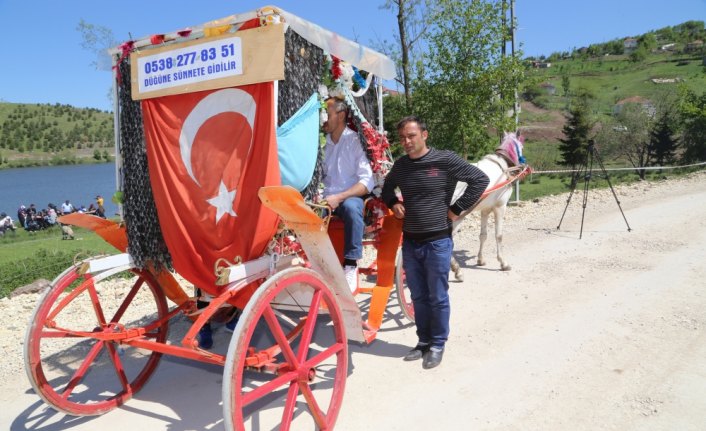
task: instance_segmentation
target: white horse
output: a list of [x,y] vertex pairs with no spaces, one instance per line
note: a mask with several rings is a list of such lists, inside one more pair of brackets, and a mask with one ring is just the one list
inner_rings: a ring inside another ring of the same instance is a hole
[[[457,233],[460,228],[461,222],[471,211],[479,211],[481,216],[481,226],[479,238],[479,250],[477,256],[477,266],[487,265],[483,254],[483,247],[487,237],[487,224],[490,213],[494,213],[496,244],[497,242],[497,258],[500,263],[501,270],[506,271],[511,269],[509,263],[504,259],[502,251],[502,237],[504,216],[507,204],[512,193],[513,180],[520,172],[524,163],[523,150],[523,139],[517,137],[515,133],[506,133],[500,145],[493,154],[487,155],[474,165],[483,171],[489,178],[489,184],[480,201],[472,208],[462,213],[460,218],[454,222],[453,233]],[[462,281],[463,277],[457,260],[452,257],[451,266],[457,280]],[[467,183],[459,182],[456,187],[452,201],[455,202],[463,193],[467,186]]]

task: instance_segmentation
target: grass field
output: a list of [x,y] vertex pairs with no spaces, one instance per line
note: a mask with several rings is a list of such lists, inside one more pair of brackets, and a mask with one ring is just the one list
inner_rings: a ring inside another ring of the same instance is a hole
[[41,278],[52,280],[65,269],[73,264],[75,260],[93,255],[106,254],[114,254],[118,251],[105,242],[93,232],[78,228],[74,228],[74,240],[63,240],[59,226],[48,229],[34,233],[29,233],[19,228],[15,233],[7,232],[0,240],[0,298],[6,296],[15,289]]

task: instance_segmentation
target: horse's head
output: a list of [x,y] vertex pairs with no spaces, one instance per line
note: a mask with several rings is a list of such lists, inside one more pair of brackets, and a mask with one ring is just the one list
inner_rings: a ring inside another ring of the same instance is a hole
[[525,159],[523,155],[523,143],[524,139],[522,137],[518,138],[514,132],[509,133],[505,133],[501,145],[497,149],[503,152],[514,162],[516,166],[525,163]]

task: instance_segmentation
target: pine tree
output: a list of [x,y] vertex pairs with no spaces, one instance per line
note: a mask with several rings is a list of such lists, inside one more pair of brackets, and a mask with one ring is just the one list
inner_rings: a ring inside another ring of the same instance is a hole
[[672,120],[666,111],[660,117],[650,133],[650,150],[652,162],[659,167],[673,162],[675,157],[678,141],[675,137],[675,133]]
[[589,135],[592,126],[589,119],[587,105],[584,101],[580,101],[572,107],[566,123],[562,130],[565,138],[560,140],[559,150],[562,156],[562,160],[558,163],[571,169],[575,169],[585,161]]

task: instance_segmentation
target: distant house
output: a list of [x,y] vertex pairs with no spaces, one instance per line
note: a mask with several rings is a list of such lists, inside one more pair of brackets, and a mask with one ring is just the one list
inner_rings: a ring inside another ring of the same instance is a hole
[[686,45],[685,50],[687,52],[698,51],[702,49],[704,44],[702,40],[696,40],[691,42]]
[[633,38],[626,38],[623,43],[625,52],[631,52],[638,48],[638,43],[637,39]]
[[656,108],[651,101],[640,96],[633,96],[621,100],[616,103],[613,108],[613,114],[616,115],[622,112],[623,108],[627,105],[633,104],[634,105],[640,105],[644,111],[651,117],[656,114]]
[[383,96],[398,96],[402,94],[402,93],[398,91],[387,87],[383,87]]
[[532,63],[532,67],[537,68],[549,68],[551,67],[551,63],[550,62],[534,61]]

